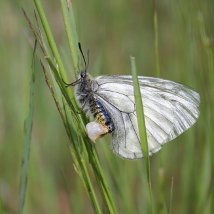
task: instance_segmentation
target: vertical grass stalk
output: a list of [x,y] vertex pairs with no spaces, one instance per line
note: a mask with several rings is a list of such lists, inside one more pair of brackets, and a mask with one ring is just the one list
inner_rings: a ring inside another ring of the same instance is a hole
[[[29,162],[30,154],[31,138],[32,134],[33,116],[34,102],[35,82],[35,74],[34,57],[34,53],[33,54],[32,69],[31,78],[29,86],[30,87],[29,100],[29,110],[28,115],[25,121],[24,126],[24,131],[23,150],[21,166],[21,170],[20,181],[19,192],[18,211],[19,214],[22,214],[24,209],[25,199],[27,187],[28,175]],[[34,51],[35,52],[37,42],[35,41]]]
[[169,203],[168,214],[172,214],[172,210],[173,200],[173,195],[174,181],[173,176],[171,179],[170,192]]
[[156,74],[158,78],[160,75],[160,64],[159,49],[158,33],[158,20],[157,15],[156,0],[153,0],[154,10],[153,20],[154,24],[154,38],[155,50],[156,68]]
[[68,0],[69,1],[63,0],[61,0],[61,4],[63,16],[65,27],[66,32],[68,40],[70,51],[72,63],[73,64],[75,77],[77,78],[78,72],[78,55],[76,54],[78,51],[78,45],[77,47],[78,41],[78,37],[76,31],[76,27],[73,12],[71,2]]
[[41,21],[46,35],[47,35],[47,39],[52,52],[59,68],[60,74],[61,72],[62,78],[66,79],[65,78],[65,71],[64,66],[61,60],[57,47],[50,28],[48,22],[46,18],[45,13],[41,4],[40,0],[34,0],[34,3],[37,9],[37,11],[39,15]]
[[143,102],[140,90],[136,68],[135,59],[134,57],[130,57],[131,63],[131,69],[133,81],[134,91],[135,100],[137,117],[139,132],[140,140],[145,163],[147,176],[147,180],[150,197],[150,203],[152,212],[153,211],[152,194],[151,181],[150,164],[149,153],[149,149],[147,140],[147,136],[145,122],[143,104]]
[[[210,151],[209,157],[210,156],[211,157],[211,161],[207,162],[206,160],[208,155],[204,156],[204,161],[205,163],[209,163],[209,170],[211,170],[206,173],[210,173],[210,180],[209,184],[206,190],[204,185],[202,186],[206,193],[207,200],[203,200],[204,203],[200,206],[202,206],[202,210],[209,206],[209,202],[211,201],[211,205],[210,210],[211,214],[214,210],[214,204],[212,203],[214,199],[214,192],[213,194],[214,189],[213,185],[214,175],[214,160],[213,153],[214,147],[213,143],[214,137],[209,133],[212,133],[213,129],[214,113],[213,115],[214,102],[212,98],[213,97],[214,89],[213,85],[214,79],[214,56],[212,48],[211,41],[207,34],[206,30],[205,21],[202,13],[198,13],[198,23],[201,42],[202,49],[204,53],[205,59],[205,69],[203,69],[207,72],[208,76],[207,82],[209,83],[206,85],[211,87],[207,88],[205,93],[204,95],[207,106],[206,113],[206,119],[205,123],[207,124],[206,129],[207,132],[206,137],[207,138],[206,143],[207,141],[205,150]],[[201,182],[203,185],[204,181],[202,178]],[[199,193],[202,194],[202,191]],[[197,213],[200,213],[200,209],[199,212]],[[205,166],[208,164],[204,165]],[[204,171],[205,172],[208,170]]]

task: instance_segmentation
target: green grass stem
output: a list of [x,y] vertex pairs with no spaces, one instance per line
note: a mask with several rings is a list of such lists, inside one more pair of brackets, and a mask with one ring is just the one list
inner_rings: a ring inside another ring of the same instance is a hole
[[171,214],[172,214],[173,199],[173,195],[174,181],[173,176],[171,179],[170,191],[169,204],[168,213]]
[[157,13],[156,0],[153,0],[154,8],[153,20],[154,26],[154,36],[155,52],[155,56],[156,64],[155,62],[156,68],[156,76],[159,77],[160,75],[160,63],[159,48],[158,30],[158,17]]
[[76,26],[73,12],[72,7],[71,1],[61,0],[61,4],[64,21],[66,33],[67,35],[69,45],[71,57],[73,63],[75,77],[77,78],[78,72],[78,55],[76,54],[78,51],[78,47],[77,45],[79,41],[78,42],[78,37],[76,31]]
[[60,74],[61,74],[63,79],[67,80],[67,79],[65,75],[66,74],[65,69],[58,51],[57,46],[54,39],[52,32],[49,25],[43,8],[40,0],[34,0],[34,3],[37,9],[37,11],[39,15],[40,19],[42,23],[43,28],[45,32],[46,36],[47,39],[52,52],[55,59],[59,68]]
[[153,210],[152,196],[151,181],[150,163],[149,154],[149,150],[148,146],[146,129],[145,122],[143,105],[142,96],[140,90],[139,84],[137,71],[136,69],[135,58],[133,57],[130,58],[131,62],[131,69],[133,81],[134,91],[135,100],[137,117],[138,125],[139,129],[139,133],[141,144],[143,154],[146,168],[147,180],[150,197],[150,204],[152,209],[150,210]]
[[[206,110],[206,126],[207,134],[206,139],[207,137],[205,151],[210,151],[209,157],[210,156],[211,157],[211,161],[207,161],[207,155],[205,156],[204,154],[204,159],[203,161],[207,164],[203,166],[204,170],[204,179],[206,174],[208,174],[210,178],[210,182],[208,187],[207,189],[207,184],[203,186],[206,192],[205,195],[207,194],[207,200],[204,200],[203,203],[202,207],[209,207],[207,203],[214,200],[214,196],[213,192],[214,190],[213,186],[214,174],[214,160],[213,153],[214,147],[213,143],[214,139],[214,135],[209,135],[213,130],[213,125],[212,121],[214,120],[214,116],[213,112],[214,106],[214,100],[210,98],[213,97],[214,91],[214,87],[210,87],[209,90],[206,90],[204,96],[208,107]],[[208,75],[208,85],[213,86],[214,78],[214,56],[210,38],[209,37],[207,33],[205,22],[202,12],[198,13],[198,23],[201,42],[202,49],[204,53],[205,59],[205,66],[204,66]],[[212,202],[211,205],[209,209],[213,211],[214,209],[214,205]],[[201,187],[201,190],[200,195],[204,194]],[[207,168],[207,165],[209,165],[209,168]],[[204,183],[204,180],[200,181]],[[199,210],[198,214],[201,211]]]
[[29,105],[28,114],[26,119],[24,123],[24,131],[23,150],[21,166],[21,172],[20,179],[19,192],[18,211],[19,214],[22,214],[24,210],[25,200],[28,181],[28,177],[29,161],[30,157],[31,139],[32,134],[33,118],[34,103],[35,85],[35,74],[34,55],[36,47],[36,40],[34,49],[32,65],[32,70],[29,87],[30,88],[29,93]]

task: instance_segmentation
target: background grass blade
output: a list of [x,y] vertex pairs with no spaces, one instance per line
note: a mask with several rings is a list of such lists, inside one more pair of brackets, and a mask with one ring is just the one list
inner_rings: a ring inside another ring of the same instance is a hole
[[158,30],[158,17],[156,4],[156,0],[153,0],[153,8],[154,12],[153,16],[154,30],[154,38],[155,52],[154,50],[155,54],[155,58],[156,72],[156,76],[159,77],[160,77],[160,62],[159,49],[159,45]]
[[35,66],[34,62],[35,58],[34,53],[35,55],[36,45],[37,43],[35,39],[35,41],[34,50],[32,64],[32,71],[30,79],[29,89],[29,105],[28,114],[26,119],[24,123],[24,133],[23,146],[23,150],[21,166],[21,171],[20,180],[19,193],[18,212],[20,214],[22,214],[24,209],[28,180],[28,176],[29,160],[30,156],[31,140],[32,133],[33,119],[34,102],[35,84]]
[[173,200],[173,188],[174,184],[173,177],[171,179],[170,192],[169,196],[170,194],[169,199],[169,204],[168,213],[171,214],[172,214],[172,210]]
[[76,32],[76,26],[73,13],[72,6],[70,0],[66,1],[67,0],[61,0],[61,4],[64,23],[69,45],[72,62],[74,70],[75,78],[77,78],[78,72],[78,54],[77,56],[78,50],[78,37]]

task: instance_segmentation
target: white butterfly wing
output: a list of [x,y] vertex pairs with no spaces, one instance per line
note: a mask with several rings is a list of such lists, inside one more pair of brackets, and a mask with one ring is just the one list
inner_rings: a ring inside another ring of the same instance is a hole
[[[160,150],[162,145],[178,136],[194,124],[199,115],[199,110],[198,110],[200,99],[198,93],[180,84],[170,81],[157,78],[145,77],[139,77],[140,88],[142,96],[145,117],[145,121],[149,150],[150,155]],[[139,139],[139,134],[137,122],[133,88],[131,76],[100,76],[95,79],[98,85],[94,96],[103,104],[110,115],[113,121],[115,128],[112,134],[112,148],[115,153],[125,158],[131,159],[140,158],[143,156]]]

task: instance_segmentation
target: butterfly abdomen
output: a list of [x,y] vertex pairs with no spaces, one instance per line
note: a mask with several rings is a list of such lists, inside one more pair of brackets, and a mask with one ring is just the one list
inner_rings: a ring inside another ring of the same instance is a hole
[[110,132],[114,131],[114,125],[111,118],[101,102],[94,97],[94,92],[92,88],[92,82],[90,79],[86,79],[88,80],[82,82],[79,84],[75,86],[75,96],[78,103],[80,107],[88,116],[92,117],[107,130],[107,133],[112,133]]
[[114,131],[114,125],[111,118],[106,110],[103,106],[102,103],[97,100],[94,100],[93,106],[91,106],[91,112],[98,123],[100,123],[100,124],[108,129],[108,133],[112,133],[110,132]]

